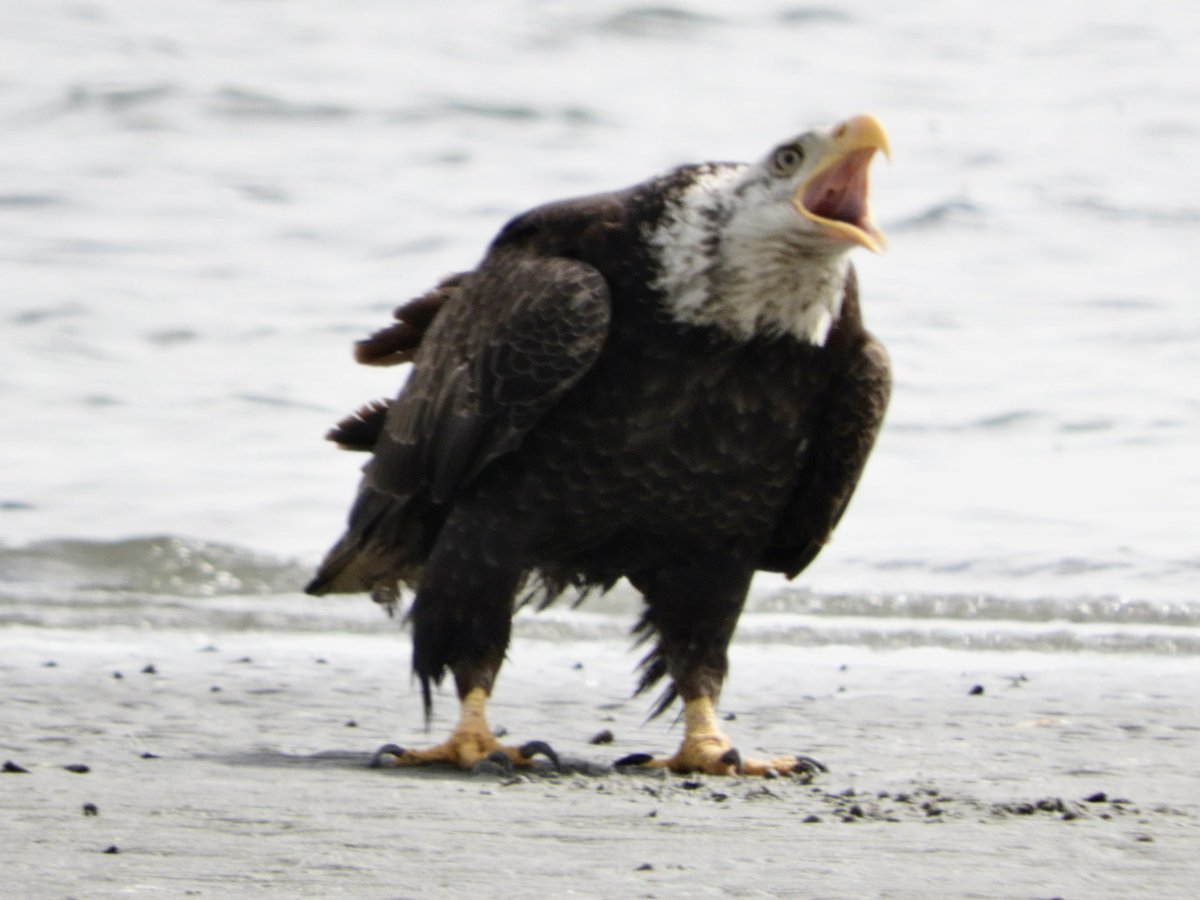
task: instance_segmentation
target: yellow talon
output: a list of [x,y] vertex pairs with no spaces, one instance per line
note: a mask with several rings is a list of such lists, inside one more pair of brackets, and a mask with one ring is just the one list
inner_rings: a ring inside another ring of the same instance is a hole
[[670,757],[646,759],[640,756],[629,757],[629,763],[651,768],[665,768],[679,774],[700,773],[715,775],[746,775],[793,774],[810,776],[816,771],[825,769],[821,764],[807,757],[780,757],[769,760],[743,759],[720,727],[712,700],[708,697],[698,697],[684,703],[685,735],[676,753]]
[[446,764],[469,770],[482,761],[500,753],[514,766],[529,766],[537,752],[546,755],[556,766],[559,760],[545,743],[534,742],[518,747],[502,745],[488,726],[486,718],[487,692],[482,688],[474,688],[461,701],[459,721],[446,741],[424,750],[412,750],[389,746],[381,749],[376,759],[386,756],[391,766],[399,767]]

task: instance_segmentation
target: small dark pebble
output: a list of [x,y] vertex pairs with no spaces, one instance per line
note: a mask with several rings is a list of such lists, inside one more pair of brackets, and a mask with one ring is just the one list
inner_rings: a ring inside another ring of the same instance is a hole
[[210,686],[210,693],[217,693],[222,691],[221,687],[217,685]]
[[153,753],[148,751],[146,751],[141,754],[141,759],[155,759],[160,758],[159,755]]
[[199,652],[213,653],[218,651],[218,646],[211,644],[201,648]]
[[324,658],[317,658],[315,661],[316,664],[321,665],[328,665],[328,660]]
[[102,852],[105,854],[113,855],[114,854],[119,854],[120,852],[119,848],[115,845],[111,845]]
[[253,662],[252,657],[246,656],[239,659],[235,661],[242,664],[249,664]]
[[929,807],[926,811],[926,817],[937,817],[943,815],[944,811],[940,808],[936,807]]
[[851,816],[858,818],[862,818],[866,815],[859,804],[852,804],[848,811]]
[[910,802],[911,798],[909,794],[902,792],[896,794],[894,799],[898,802],[906,803]]
[[1140,834],[1135,837],[1136,842],[1142,842],[1149,843],[1154,842],[1154,838],[1152,836],[1144,834]]
[[155,665],[152,663],[148,663],[141,671],[142,674],[147,674],[152,675],[157,674],[157,670]]
[[725,721],[736,721],[737,717],[736,713],[731,712],[724,714],[723,719]]
[[584,666],[582,662],[577,662],[571,667],[575,670],[583,670]]
[[94,803],[88,802],[83,804],[82,809],[83,815],[89,817],[97,816],[99,813],[98,807]]
[[53,660],[49,660],[43,663],[43,667],[50,668],[54,668],[58,666],[57,662]]
[[1085,802],[1092,803],[1102,803],[1107,802],[1107,794],[1102,791],[1091,794],[1084,798]]
[[345,722],[345,727],[354,728],[358,727],[357,721],[352,719]]
[[589,743],[593,745],[606,745],[611,743],[614,739],[614,733],[610,730],[606,729],[598,732],[590,738]]
[[710,794],[710,799],[716,802],[723,802],[728,799],[728,795],[724,793],[715,791]]
[[643,863],[637,867],[636,871],[653,871],[654,868],[652,864],[648,863]]
[[696,780],[686,780],[680,783],[680,787],[687,790],[695,790],[700,788],[703,786],[703,782]]
[[1079,818],[1078,814],[1071,810],[1067,810],[1063,812],[1061,818],[1065,821],[1069,821]]
[[117,680],[120,680],[124,678],[123,674],[119,671],[114,671],[112,677]]
[[986,692],[982,685],[977,684],[969,689],[969,695],[974,696],[982,695]]
[[3,768],[3,773],[18,774],[29,774],[30,771],[10,760],[4,763]]
[[507,728],[503,726],[497,726],[493,731],[493,736],[497,738],[501,738],[507,736],[508,732]]
[[822,820],[816,815],[812,815],[810,814],[801,821],[806,824],[818,823]]
[[646,816],[648,818],[656,818],[658,814],[657,808],[647,813]]
[[64,770],[77,774],[85,774],[89,772],[91,768],[84,764],[68,764],[63,766]]

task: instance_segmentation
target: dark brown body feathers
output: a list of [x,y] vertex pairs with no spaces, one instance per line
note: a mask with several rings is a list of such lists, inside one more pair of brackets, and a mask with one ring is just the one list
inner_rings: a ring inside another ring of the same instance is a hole
[[537,577],[547,600],[566,587],[606,588],[625,575],[648,600],[640,631],[655,642],[645,662],[643,689],[668,674],[673,682],[662,702],[719,690],[728,644],[754,570],[797,574],[817,556],[847,506],[880,426],[890,387],[886,353],[862,326],[853,272],[848,279],[840,315],[822,347],[784,336],[738,340],[715,328],[675,322],[653,289],[657,263],[644,239],[644,224],[661,216],[670,184],[658,182],[629,191],[542,207],[517,219],[503,230],[476,271],[456,275],[396,313],[397,324],[356,345],[359,361],[383,365],[412,359],[415,368],[397,399],[368,406],[329,434],[344,447],[372,451],[346,534],[330,552],[308,590],[313,593],[366,591],[390,600],[399,581],[414,588],[414,667],[426,690],[451,669],[461,691],[491,684],[505,652],[516,595],[529,576]]

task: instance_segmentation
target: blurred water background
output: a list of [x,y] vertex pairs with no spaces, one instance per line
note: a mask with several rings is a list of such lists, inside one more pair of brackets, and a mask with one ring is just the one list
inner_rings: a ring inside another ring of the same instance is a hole
[[[8,0],[0,11],[0,509],[0,624],[380,628],[373,605],[357,598],[303,599],[297,591],[343,522],[362,461],[321,441],[325,428],[365,400],[394,394],[400,374],[354,366],[349,343],[385,323],[393,306],[475,260],[506,218],[542,201],[627,185],[683,162],[755,158],[803,128],[871,110],[890,129],[894,163],[874,167],[873,203],[891,251],[857,258],[868,324],[892,351],[895,397],[876,455],[835,541],[795,585],[760,577],[742,633],[768,641],[1200,653],[1200,474],[1200,66],[1200,13],[1179,2],[799,2],[454,0],[436,4],[359,0]],[[633,598],[623,591],[575,612],[562,606],[526,628],[604,634],[628,627]]]

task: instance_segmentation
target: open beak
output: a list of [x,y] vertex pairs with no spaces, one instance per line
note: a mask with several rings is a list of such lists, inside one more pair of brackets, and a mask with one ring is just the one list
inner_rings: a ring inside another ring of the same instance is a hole
[[833,141],[825,157],[793,197],[793,202],[800,213],[820,226],[832,238],[863,246],[877,253],[881,252],[887,243],[883,234],[872,220],[868,204],[868,167],[877,150],[890,160],[890,153],[886,134],[880,122],[871,115],[861,114],[833,128]]

